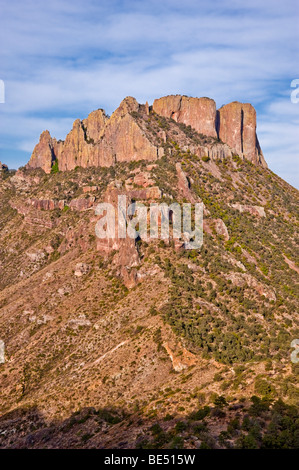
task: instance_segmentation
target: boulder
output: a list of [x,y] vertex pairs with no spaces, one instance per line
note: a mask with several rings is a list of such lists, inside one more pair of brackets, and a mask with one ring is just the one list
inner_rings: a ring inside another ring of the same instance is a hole
[[84,263],[77,263],[75,268],[74,275],[77,277],[82,277],[82,276],[87,274],[90,270],[90,266]]

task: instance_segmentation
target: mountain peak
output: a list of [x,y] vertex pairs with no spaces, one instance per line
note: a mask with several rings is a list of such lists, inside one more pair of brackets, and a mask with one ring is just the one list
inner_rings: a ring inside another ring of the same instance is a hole
[[[145,160],[152,161],[164,155],[167,142],[173,141],[176,132],[167,132],[166,127],[172,129],[173,122],[190,127],[198,134],[197,144],[187,139],[184,145],[200,156],[205,154],[214,159],[236,154],[241,158],[245,158],[254,164],[267,167],[256,134],[256,110],[248,103],[231,102],[217,110],[215,100],[205,97],[200,98],[177,95],[169,95],[155,100],[152,106],[139,104],[135,98],[130,96],[125,97],[109,119],[102,108],[90,113],[88,117],[82,121],[78,119],[74,121],[73,127],[64,142],[52,139],[48,131],[43,132],[27,166],[31,168],[41,167],[46,173],[50,172],[54,162],[58,159],[59,169],[63,171],[70,170],[77,166],[86,167],[93,167],[111,166],[120,161],[128,161]],[[151,117],[154,113],[166,119],[163,130],[151,127]]]

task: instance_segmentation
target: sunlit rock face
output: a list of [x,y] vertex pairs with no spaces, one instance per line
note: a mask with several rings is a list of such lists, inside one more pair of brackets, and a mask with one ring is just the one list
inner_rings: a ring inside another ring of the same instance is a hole
[[219,113],[219,138],[233,149],[239,156],[243,156],[254,164],[259,164],[265,167],[267,166],[256,135],[256,112],[252,105],[248,103],[232,102],[220,108]]
[[209,98],[198,98],[176,95],[169,95],[155,100],[153,104],[153,109],[156,113],[168,118],[172,118],[177,122],[189,125],[199,133],[216,138],[217,137],[216,126],[216,105],[215,101]]
[[112,166],[118,162],[127,162],[141,160],[154,161],[164,155],[164,146],[170,138],[163,129],[153,131],[149,127],[151,113],[162,116],[172,122],[182,123],[194,129],[201,137],[206,136],[209,140],[209,149],[199,143],[196,153],[205,154],[214,159],[221,159],[236,154],[251,161],[255,165],[267,166],[260,148],[256,133],[256,111],[251,105],[237,102],[230,103],[217,110],[215,101],[209,98],[196,98],[178,95],[170,95],[155,100],[152,107],[139,104],[134,97],[126,97],[109,118],[102,108],[90,113],[88,117],[82,121],[78,118],[74,123],[72,129],[66,137],[65,141],[58,141],[50,135],[49,131],[45,131],[41,134],[39,142],[35,147],[27,168],[42,168],[46,173],[50,173],[54,163],[62,171],[71,170],[78,166],[83,167],[106,167]]

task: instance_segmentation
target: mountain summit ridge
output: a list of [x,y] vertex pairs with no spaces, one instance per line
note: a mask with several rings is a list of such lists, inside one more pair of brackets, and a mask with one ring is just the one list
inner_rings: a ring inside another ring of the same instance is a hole
[[140,104],[132,97],[126,97],[109,118],[103,109],[94,110],[85,120],[76,119],[71,130],[64,141],[58,141],[50,135],[49,131],[45,131],[41,134],[39,142],[35,147],[26,168],[41,168],[49,174],[56,161],[60,171],[73,170],[76,166],[87,167],[103,167],[112,166],[118,162],[127,162],[141,160],[155,161],[165,154],[165,148],[172,137],[166,134],[167,121],[158,136],[150,130],[151,115],[156,114],[173,123],[182,124],[189,127],[202,138],[207,137],[209,141],[198,142],[194,152],[199,156],[206,155],[213,159],[220,159],[228,156],[237,155],[242,159],[246,158],[254,164],[267,167],[256,133],[256,111],[250,103],[231,102],[217,110],[215,101],[209,98],[197,98],[178,95],[169,95],[155,100],[152,106]]

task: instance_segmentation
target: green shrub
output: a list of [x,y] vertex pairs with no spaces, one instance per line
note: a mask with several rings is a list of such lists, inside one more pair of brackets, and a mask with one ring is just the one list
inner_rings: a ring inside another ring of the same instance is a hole
[[274,395],[275,394],[275,390],[273,386],[270,383],[263,379],[259,377],[258,377],[255,382],[255,392],[259,395],[263,397],[270,397]]
[[51,174],[55,174],[59,172],[58,158],[57,160],[57,157],[53,164],[51,170]]

